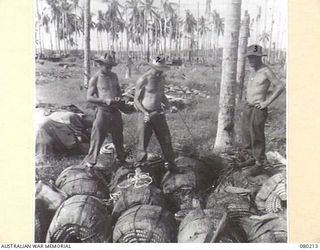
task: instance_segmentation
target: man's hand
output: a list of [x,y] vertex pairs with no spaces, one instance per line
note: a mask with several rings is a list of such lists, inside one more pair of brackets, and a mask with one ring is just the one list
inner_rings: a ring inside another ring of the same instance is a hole
[[121,97],[116,97],[113,99],[106,99],[105,102],[108,106],[114,106],[120,104],[122,101]]
[[150,121],[150,114],[149,113],[145,113],[144,118],[144,122],[146,123]]
[[259,109],[263,109],[267,107],[269,104],[267,101],[263,101],[265,102],[260,102],[255,104],[255,107]]

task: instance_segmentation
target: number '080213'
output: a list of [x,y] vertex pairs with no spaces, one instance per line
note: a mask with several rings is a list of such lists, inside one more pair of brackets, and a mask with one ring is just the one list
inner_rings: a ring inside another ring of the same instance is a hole
[[310,249],[314,248],[318,248],[318,244],[299,244],[300,249],[301,248]]

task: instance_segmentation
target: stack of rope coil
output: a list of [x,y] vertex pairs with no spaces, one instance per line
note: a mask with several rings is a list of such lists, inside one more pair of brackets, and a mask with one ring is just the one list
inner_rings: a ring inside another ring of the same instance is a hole
[[139,205],[131,208],[124,212],[118,219],[114,228],[113,235],[113,242],[125,243],[128,242],[158,242],[164,243],[175,242],[176,236],[176,223],[172,214],[166,210],[159,206],[147,205]]
[[263,185],[257,194],[255,200],[257,207],[260,211],[264,211],[268,213],[274,213],[279,211],[283,209],[284,205],[282,204],[285,203],[287,199],[286,184],[286,178],[284,174],[282,173],[278,173],[269,178]]

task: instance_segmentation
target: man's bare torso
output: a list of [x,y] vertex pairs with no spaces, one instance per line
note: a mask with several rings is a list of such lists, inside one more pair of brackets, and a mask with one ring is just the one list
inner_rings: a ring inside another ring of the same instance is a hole
[[252,72],[249,76],[249,80],[247,86],[246,95],[246,99],[248,103],[253,105],[257,103],[265,101],[267,96],[268,90],[270,86],[270,82],[266,74],[270,70],[267,66],[263,66],[263,67],[256,71]]
[[113,99],[118,96],[118,92],[119,86],[118,80],[116,74],[112,72],[107,73],[107,74],[100,72],[98,72],[97,81],[97,96],[103,99]]
[[163,101],[164,93],[164,88],[165,80],[163,76],[161,74],[160,76],[152,74],[147,74],[143,77],[145,77],[146,83],[144,87],[143,93],[141,97],[141,102],[143,106],[146,110],[150,112],[160,110],[161,108],[161,102]]

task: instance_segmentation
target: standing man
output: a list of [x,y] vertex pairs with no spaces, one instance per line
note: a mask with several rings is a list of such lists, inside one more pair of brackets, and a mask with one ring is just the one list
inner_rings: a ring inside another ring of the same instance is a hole
[[150,63],[151,68],[137,81],[134,101],[136,108],[140,111],[138,119],[138,129],[139,137],[137,161],[141,163],[147,160],[147,148],[154,131],[161,148],[165,159],[168,163],[168,168],[170,172],[181,172],[175,163],[175,157],[171,141],[171,137],[168,125],[166,121],[164,110],[162,108],[162,103],[168,108],[170,105],[164,93],[165,79],[162,72],[169,70],[169,66],[165,65],[165,59],[158,57]]
[[93,124],[90,142],[90,148],[88,153],[84,160],[87,167],[92,167],[96,164],[100,149],[108,132],[111,132],[113,144],[115,145],[117,156],[117,160],[120,164],[125,162],[125,155],[123,143],[123,124],[121,114],[119,110],[119,107],[121,103],[121,91],[117,75],[111,71],[112,67],[117,65],[110,55],[106,55],[104,59],[99,59],[95,60],[100,66],[100,70],[90,79],[89,86],[87,93],[87,101],[97,105],[94,123]]
[[[264,130],[268,112],[268,107],[283,91],[285,87],[283,83],[278,79],[271,69],[262,62],[262,57],[267,55],[262,52],[262,47],[258,45],[252,45],[248,47],[247,56],[249,64],[253,71],[249,76],[249,80],[247,84],[246,93],[246,100],[243,111],[242,124],[242,141],[244,149],[248,152],[256,167],[261,168],[265,160],[265,135]],[[269,93],[271,84],[275,87],[272,93]]]

